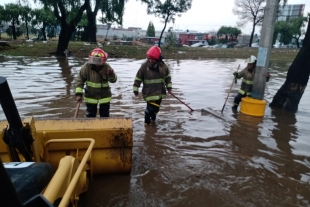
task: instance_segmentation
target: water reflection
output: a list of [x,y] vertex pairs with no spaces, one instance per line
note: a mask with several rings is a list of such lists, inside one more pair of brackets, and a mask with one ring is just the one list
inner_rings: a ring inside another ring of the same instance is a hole
[[[310,206],[310,180],[309,123],[310,107],[308,106],[310,94],[307,88],[300,103],[298,113],[291,114],[267,107],[264,118],[251,117],[241,113],[234,113],[231,109],[234,97],[240,87],[241,82],[234,84],[224,111],[220,113],[232,81],[232,74],[241,63],[240,69],[246,66],[243,60],[238,59],[186,60],[166,60],[171,70],[174,94],[196,111],[191,112],[187,107],[171,96],[163,100],[156,124],[144,127],[144,113],[145,103],[141,96],[135,97],[132,91],[132,86],[136,71],[144,60],[118,59],[108,59],[118,76],[118,81],[112,88],[111,116],[132,116],[134,131],[133,163],[131,175],[124,175],[95,177],[90,190],[84,197],[83,204],[90,206],[245,206]],[[33,116],[37,118],[66,118],[73,117],[76,104],[74,95],[76,75],[86,59],[67,58],[42,58],[8,57],[0,56],[0,76],[6,76],[21,117]],[[276,92],[283,83],[290,63],[272,62],[269,69],[272,77],[266,87],[265,98],[269,103]],[[80,117],[86,116],[84,103],[80,110]],[[5,119],[2,109],[0,109],[0,120]]]

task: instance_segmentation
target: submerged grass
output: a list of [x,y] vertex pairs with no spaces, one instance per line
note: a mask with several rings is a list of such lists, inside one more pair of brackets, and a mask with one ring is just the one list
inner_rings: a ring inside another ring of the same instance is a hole
[[[247,47],[243,48],[212,48],[190,47],[162,47],[162,55],[167,59],[195,59],[234,58],[240,58],[244,59],[249,57],[251,55],[257,56],[258,52],[258,48],[251,48]],[[41,41],[29,42],[18,40],[16,41],[8,41],[10,46],[0,46],[0,54],[10,56],[27,56],[46,57],[55,55],[58,42],[56,41],[51,41],[44,43]],[[151,45],[145,45],[141,44],[137,45],[111,45],[105,45],[101,48],[108,53],[109,57],[122,58],[130,58],[141,59],[145,58],[145,53]],[[68,46],[69,56],[82,57],[87,57],[90,51],[99,46],[96,44],[91,44],[87,45],[82,42],[71,41]],[[300,49],[278,49],[273,48],[271,52],[270,60],[289,61],[293,61]]]

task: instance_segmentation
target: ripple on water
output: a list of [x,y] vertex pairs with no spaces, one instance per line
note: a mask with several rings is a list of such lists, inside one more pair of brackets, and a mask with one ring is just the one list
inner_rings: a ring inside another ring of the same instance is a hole
[[[113,96],[110,111],[112,117],[130,116],[133,120],[134,134],[134,141],[131,176],[125,175],[95,177],[88,194],[88,205],[127,206],[215,206],[309,206],[310,200],[310,168],[309,119],[310,109],[309,105],[310,93],[307,87],[299,106],[299,111],[293,115],[267,107],[264,118],[256,118],[231,111],[233,99],[241,85],[240,80],[233,86],[223,113],[221,111],[233,80],[232,74],[240,63],[240,69],[245,67],[244,60],[238,59],[183,60],[166,60],[171,70],[174,94],[196,111],[192,112],[178,100],[169,95],[163,101],[156,123],[150,126],[144,127],[144,112],[145,104],[140,93],[139,97],[135,97],[132,92],[132,84],[137,71],[144,60],[124,59],[108,59],[118,77],[117,83],[110,84]],[[37,118],[71,118],[75,110],[75,78],[86,59],[71,58],[40,58],[2,57],[0,76],[6,76],[21,117],[33,116]],[[266,86],[265,99],[269,103],[286,78],[287,70],[291,63],[271,62],[269,70],[272,76],[270,81]],[[81,105],[80,116],[85,116],[85,105]],[[4,121],[5,117],[0,108],[0,119]]]

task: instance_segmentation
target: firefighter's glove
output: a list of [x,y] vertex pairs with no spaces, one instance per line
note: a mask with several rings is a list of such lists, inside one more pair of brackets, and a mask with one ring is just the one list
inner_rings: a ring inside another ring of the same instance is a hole
[[108,76],[114,76],[114,72],[113,69],[109,68],[111,69],[108,69]]
[[134,91],[135,96],[138,96],[138,91]]
[[76,101],[77,103],[81,103],[83,99],[82,100],[82,96],[78,96],[80,95],[76,96]]
[[172,90],[173,89],[167,89],[169,94],[171,94]]
[[233,74],[235,77],[236,79],[238,76],[238,72],[234,72]]

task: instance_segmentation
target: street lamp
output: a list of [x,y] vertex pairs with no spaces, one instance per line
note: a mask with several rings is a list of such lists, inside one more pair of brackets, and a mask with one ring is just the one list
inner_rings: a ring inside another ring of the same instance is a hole
[[111,25],[110,21],[108,24],[107,22],[107,26],[108,26],[106,35],[105,40],[106,42],[108,32],[111,26]]

